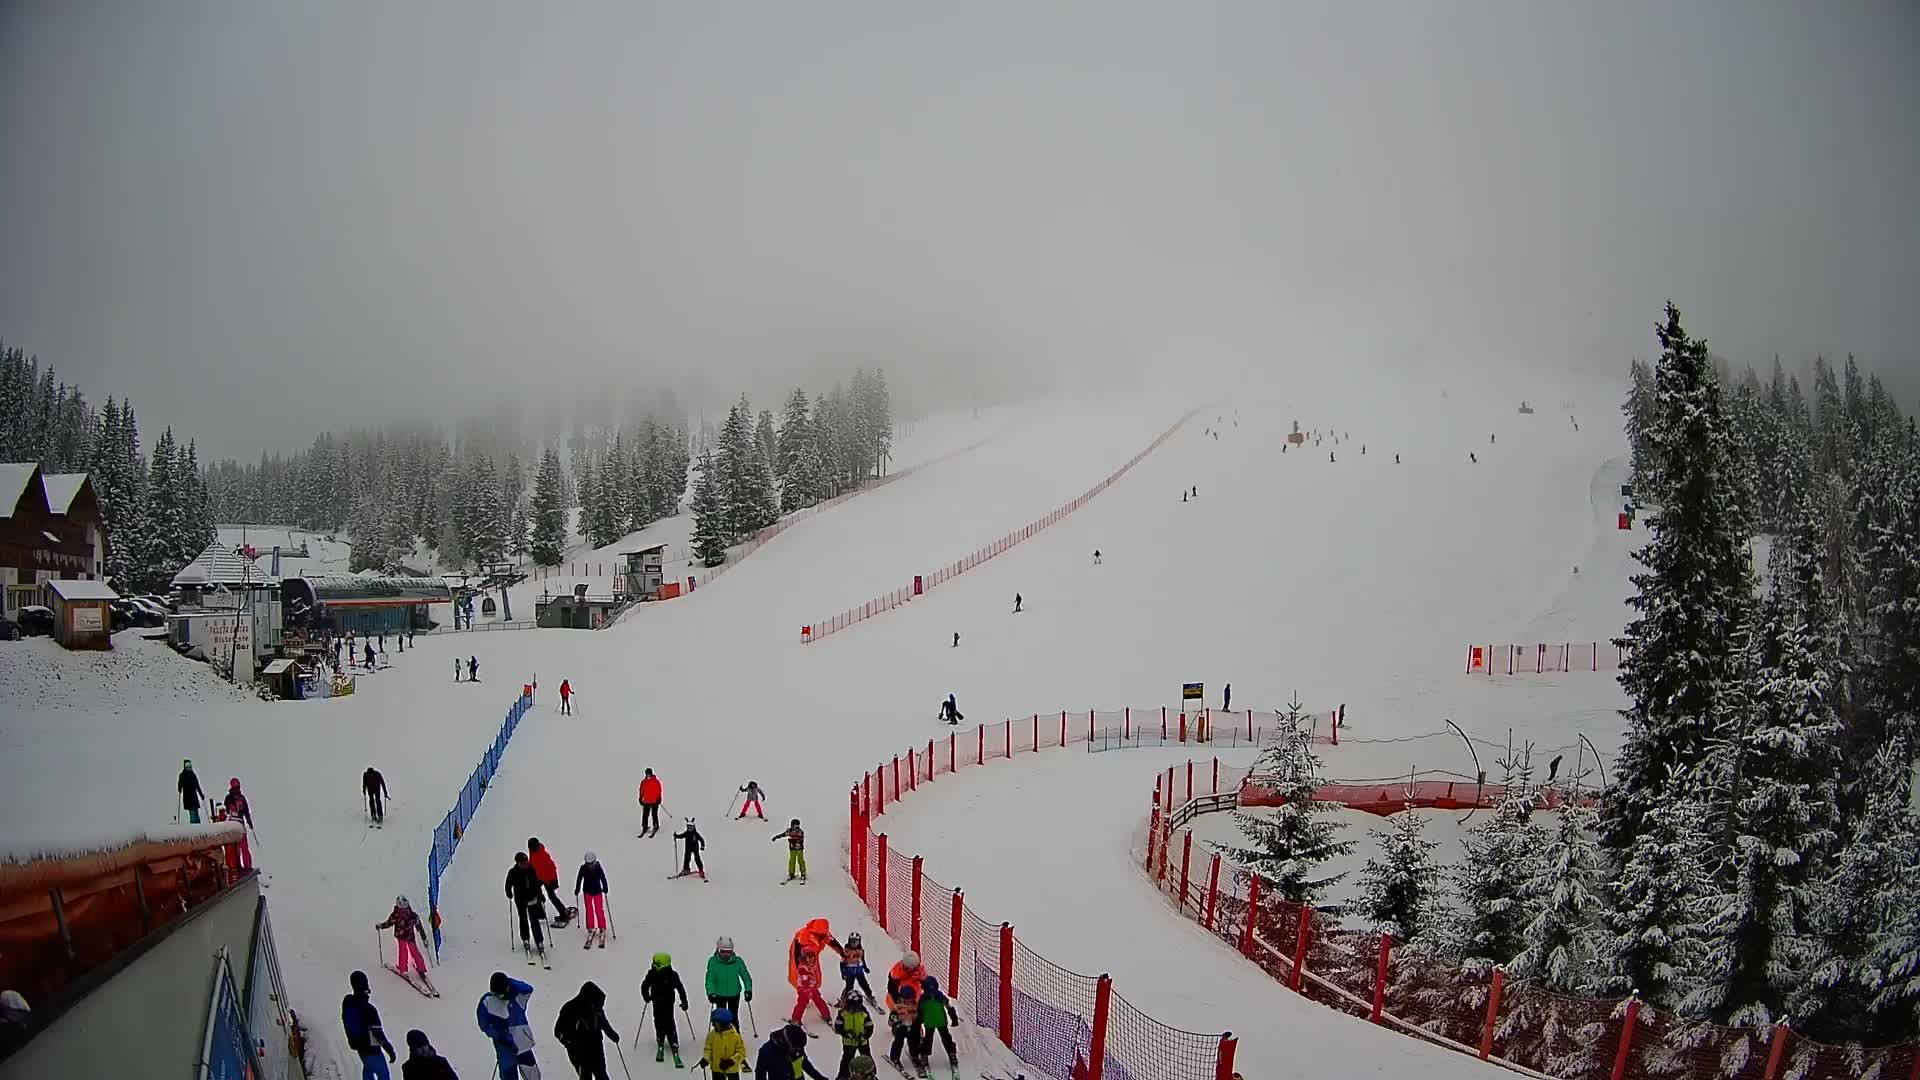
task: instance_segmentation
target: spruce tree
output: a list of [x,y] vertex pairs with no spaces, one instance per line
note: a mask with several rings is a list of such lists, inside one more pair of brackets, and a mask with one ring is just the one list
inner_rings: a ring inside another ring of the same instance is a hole
[[1653,460],[1643,496],[1657,507],[1649,519],[1653,539],[1637,553],[1644,570],[1632,578],[1638,592],[1628,602],[1637,614],[1618,643],[1627,649],[1620,680],[1629,697],[1626,732],[1603,825],[1604,839],[1616,858],[1625,859],[1648,828],[1648,820],[1670,793],[1661,783],[1674,770],[1689,771],[1705,762],[1715,741],[1736,726],[1742,667],[1738,653],[1751,595],[1750,563],[1732,476],[1734,466],[1719,390],[1704,343],[1689,338],[1672,303],[1667,305],[1665,323],[1656,329],[1663,348],[1656,370],[1653,420],[1645,434]]
[[691,538],[694,556],[705,566],[712,567],[724,562],[727,552],[726,508],[721,490],[723,479],[718,472],[718,466],[713,454],[709,451],[702,453],[693,485],[692,511],[693,523]]
[[466,552],[472,561],[481,565],[500,561],[504,558],[507,546],[505,513],[501,503],[501,489],[496,469],[491,456],[483,452],[475,455],[468,486],[468,497],[470,505],[469,531],[465,539]]
[[189,562],[215,540],[217,534],[210,496],[197,457],[197,448],[195,440],[189,440],[181,466],[183,496],[186,509],[186,542],[182,550],[186,552],[182,565]]
[[1540,797],[1531,780],[1530,765],[1524,753],[1506,762],[1506,788],[1491,814],[1464,840],[1465,856],[1454,872],[1455,911],[1450,937],[1453,950],[1470,961],[1506,965],[1526,946],[1525,932],[1539,911],[1537,860],[1546,843],[1545,831],[1531,817]]
[[1630,479],[1638,498],[1645,500],[1644,485],[1654,471],[1653,464],[1654,453],[1650,441],[1650,430],[1654,422],[1655,388],[1652,368],[1637,357],[1630,362],[1630,389],[1622,410],[1625,417],[1625,428],[1630,450]]
[[548,448],[543,454],[534,489],[531,529],[531,553],[536,564],[544,566],[559,565],[566,546],[566,512],[561,503],[561,481],[559,455],[554,449]]
[[724,529],[729,545],[760,529],[763,504],[760,494],[762,468],[752,431],[750,406],[744,394],[730,410],[720,433],[717,461],[724,509]]
[[810,405],[804,389],[796,388],[788,397],[776,442],[777,461],[776,476],[780,484],[782,509],[788,513],[817,502],[813,480],[804,467],[812,453],[813,437],[809,415]]
[[1339,806],[1314,798],[1324,782],[1319,760],[1313,751],[1309,723],[1296,699],[1278,719],[1277,745],[1261,753],[1255,768],[1255,779],[1285,801],[1270,815],[1235,812],[1236,825],[1253,846],[1233,850],[1235,858],[1265,876],[1278,898],[1297,904],[1313,904],[1325,891],[1338,883],[1345,874],[1316,876],[1316,871],[1326,860],[1352,852],[1353,842],[1340,840]]
[[1701,899],[1710,888],[1707,869],[1708,838],[1701,825],[1706,816],[1695,777],[1684,771],[1672,768],[1660,778],[1668,796],[1653,803],[1641,832],[1608,890],[1610,901],[1602,943],[1605,972],[1601,990],[1612,995],[1636,992],[1658,1008],[1672,1008],[1692,988],[1704,954]]
[[1386,933],[1403,942],[1423,938],[1440,906],[1437,895],[1438,871],[1431,857],[1435,844],[1424,836],[1425,817],[1410,807],[1390,819],[1387,826],[1372,831],[1377,853],[1368,860],[1360,874],[1360,895],[1354,908],[1375,931]]
[[1600,892],[1602,860],[1594,833],[1598,821],[1593,810],[1576,805],[1578,791],[1558,809],[1554,831],[1542,850],[1530,891],[1537,905],[1522,934],[1523,946],[1508,967],[1511,979],[1533,983],[1558,994],[1573,995],[1590,991],[1596,979],[1605,898]]
[[764,461],[772,468],[779,460],[776,434],[773,417],[770,410],[762,409],[758,415],[755,430],[757,447]]

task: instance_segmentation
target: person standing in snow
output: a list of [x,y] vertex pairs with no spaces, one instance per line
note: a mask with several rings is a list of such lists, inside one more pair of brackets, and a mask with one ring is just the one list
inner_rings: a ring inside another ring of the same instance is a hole
[[715,951],[707,962],[704,984],[707,997],[713,1006],[727,1009],[737,1016],[742,999],[749,1003],[753,1000],[753,984],[751,974],[743,959],[736,954],[732,937],[722,935],[716,941]]
[[852,993],[857,985],[868,999],[873,999],[874,995],[866,976],[870,970],[866,962],[863,942],[860,933],[854,932],[848,935],[841,954],[840,971],[844,983],[843,998]]
[[605,897],[609,890],[607,877],[594,852],[586,851],[576,875],[574,895],[579,898],[583,892],[587,933],[584,948],[595,944],[597,934],[599,947],[604,949],[606,944],[607,919]]
[[785,838],[789,845],[788,875],[785,880],[789,882],[794,881],[797,873],[799,882],[805,883],[807,879],[807,869],[805,855],[805,833],[798,818],[793,818],[788,828],[772,837],[773,842]]
[[374,645],[370,640],[365,643],[365,665],[367,669],[372,670],[376,667],[376,663]]
[[561,715],[571,715],[570,706],[571,689],[569,680],[563,679],[559,689],[561,707],[560,711]]
[[791,1024],[773,1031],[758,1052],[755,1065],[756,1080],[800,1080],[804,1077],[813,1080],[828,1080],[805,1057],[806,1033],[797,1025]]
[[640,987],[642,999],[652,1005],[656,1038],[656,1061],[662,1061],[670,1046],[676,1068],[682,1067],[678,1044],[677,1029],[672,1012],[675,994],[683,1012],[688,1006],[684,985],[676,971],[672,968],[670,955],[663,952],[654,954],[651,967]]
[[696,1064],[696,1069],[710,1067],[713,1080],[738,1080],[746,1061],[746,1049],[744,1041],[737,1029],[735,1014],[727,1007],[716,1007],[709,1016],[712,1028],[704,1044],[702,1057]]
[[448,1061],[439,1055],[424,1032],[414,1028],[405,1035],[410,1056],[402,1066],[403,1080],[459,1080]]
[[1231,711],[1231,682],[1224,685],[1222,711],[1225,712]]
[[736,820],[744,819],[750,809],[762,821],[766,820],[763,810],[764,791],[755,781],[750,780],[748,784],[739,790],[747,795],[741,811]]
[[384,800],[390,796],[385,785],[383,776],[376,768],[369,766],[363,773],[362,785],[371,818],[374,823],[384,823]]
[[843,1052],[836,1080],[847,1080],[852,1060],[861,1055],[871,1056],[872,1019],[860,992],[850,991],[843,996],[843,1002],[837,1012],[833,1024],[833,1030],[842,1037]]
[[190,759],[185,759],[176,784],[181,807],[186,811],[189,822],[193,824],[200,824],[200,806],[205,797]]
[[950,1067],[957,1073],[957,1050],[950,1028],[949,1001],[941,990],[936,979],[930,975],[924,980],[918,1015],[920,1039],[915,1062],[922,1071],[926,1068],[931,1055],[934,1038],[938,1036],[947,1053]]
[[1101,565],[1102,561],[1102,555],[1100,550],[1096,548],[1093,553],[1093,559],[1094,565]]
[[557,866],[552,857],[537,838],[530,838],[527,842],[530,863],[547,897],[554,905],[557,912],[552,924],[557,928],[565,925],[571,918],[569,910],[558,892],[559,878]]
[[453,665],[454,681],[457,683],[462,681],[461,677],[462,663],[456,656],[453,660]]
[[468,662],[468,681],[473,682],[478,682],[477,671],[478,665],[476,656],[470,656]]
[[516,853],[513,867],[509,870],[505,880],[505,892],[518,914],[519,930],[524,950],[530,951],[528,964],[534,963],[531,953],[536,950],[544,956],[544,903],[540,881],[525,853]]
[[705,845],[705,840],[698,832],[693,817],[685,819],[685,830],[671,835],[673,839],[685,841],[685,849],[682,872],[675,876],[683,877],[696,872],[705,879],[704,864],[701,852]]
[[576,996],[561,1007],[554,1028],[555,1037],[567,1051],[569,1061],[581,1080],[609,1080],[601,1036],[605,1035],[617,1044],[620,1036],[609,1022],[604,1011],[606,995],[593,981],[586,981]]
[[532,1049],[535,1044],[525,1007],[534,989],[528,984],[512,979],[503,972],[496,971],[491,977],[489,991],[480,998],[476,1008],[476,1017],[479,1028],[492,1041],[496,1054],[500,1080],[540,1080],[540,1071]]
[[412,909],[406,896],[400,895],[395,898],[394,906],[387,918],[375,926],[376,930],[392,928],[395,941],[397,957],[396,970],[403,978],[408,974],[410,960],[425,979],[428,965],[416,942],[416,935],[423,933],[423,926],[416,912]]
[[1023,598],[1019,593],[1016,593],[1015,603],[1013,611],[1014,613],[1018,613],[1022,612]]
[[657,835],[659,828],[659,812],[663,798],[663,790],[661,782],[655,775],[651,768],[645,768],[643,779],[639,785],[638,800],[643,812],[641,836]]
[[364,972],[356,970],[350,976],[351,993],[342,999],[341,1016],[349,1047],[359,1056],[362,1064],[362,1080],[390,1080],[389,1063],[396,1061],[397,1056],[384,1031],[378,1010],[371,1001],[368,979]]
[[254,824],[250,811],[250,804],[241,789],[241,783],[238,777],[230,778],[230,785],[222,804],[229,820],[240,820],[247,828],[252,829]]

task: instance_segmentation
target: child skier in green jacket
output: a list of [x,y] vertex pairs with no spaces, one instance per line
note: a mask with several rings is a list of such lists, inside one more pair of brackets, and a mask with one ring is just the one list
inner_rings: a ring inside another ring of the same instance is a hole
[[954,1076],[958,1077],[957,1050],[950,1028],[949,1003],[934,977],[930,975],[924,979],[918,1014],[921,1037],[917,1050],[918,1064],[924,1069],[930,1059],[934,1038],[937,1034],[948,1055],[950,1068]]

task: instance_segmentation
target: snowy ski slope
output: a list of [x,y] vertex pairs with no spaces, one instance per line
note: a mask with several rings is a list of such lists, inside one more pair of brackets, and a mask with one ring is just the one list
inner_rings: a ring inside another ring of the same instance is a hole
[[[1615,687],[1608,675],[1472,681],[1459,672],[1464,645],[1553,627],[1576,639],[1606,638],[1622,624],[1627,535],[1610,534],[1602,474],[1621,449],[1612,384],[1442,389],[1438,381],[1350,382],[1332,368],[1322,378],[1212,406],[1113,488],[1051,530],[903,609],[803,648],[799,626],[955,558],[1086,489],[1195,403],[1162,398],[1092,399],[1030,411],[994,441],[804,522],[698,593],[603,632],[543,631],[427,638],[344,700],[269,704],[194,689],[149,693],[158,673],[126,679],[75,670],[43,641],[0,651],[0,821],[33,822],[49,847],[110,826],[161,821],[179,759],[191,756],[210,787],[240,775],[253,801],[290,990],[324,1050],[346,1057],[332,1007],[352,967],[368,968],[391,1029],[424,1028],[464,1074],[486,1075],[492,1054],[473,1026],[472,1003],[495,968],[531,978],[542,1063],[565,1068],[549,1033],[555,1009],[589,977],[608,989],[610,1014],[629,1036],[642,1015],[636,987],[651,953],[667,950],[694,988],[715,935],[731,934],[758,978],[761,1034],[791,1003],[781,954],[793,930],[815,915],[866,933],[876,969],[895,959],[840,871],[847,786],[864,768],[934,734],[936,702],[952,691],[971,722],[1042,710],[1173,700],[1182,680],[1231,681],[1240,706],[1347,701],[1353,738],[1434,731],[1444,715],[1489,738],[1513,728],[1553,743],[1577,729],[1610,748]],[[1162,907],[1126,854],[1163,752],[1141,751],[1009,763],[914,797],[887,824],[981,910],[1017,923],[1027,944],[1065,966],[1113,972],[1127,998],[1169,1024],[1242,1033],[1241,1069],[1250,1076],[1308,1076],[1337,1059],[1345,1076],[1402,1073],[1411,1055],[1435,1076],[1487,1075],[1484,1066],[1340,1019],[1287,994]],[[541,690],[443,883],[443,1000],[425,1000],[374,968],[373,927],[399,892],[423,906],[429,837],[523,682],[538,676]],[[587,848],[607,866],[617,942],[583,954],[578,929],[562,931],[552,973],[527,967],[510,951],[502,876],[530,835],[548,843],[567,878]],[[694,815],[708,839],[710,882],[672,881],[668,837],[638,840],[635,789],[644,766],[664,777],[670,829]],[[808,826],[812,883],[782,887],[785,847],[770,838],[793,815]],[[396,797],[385,830],[364,828],[357,777],[369,763],[382,768]],[[770,822],[722,820],[735,789],[753,778],[768,788]],[[1279,453],[1293,419],[1352,435]],[[1582,403],[1580,434],[1557,409],[1516,416],[1517,398]],[[1408,761],[1354,747],[1353,769],[1329,753],[1335,775]],[[454,657],[479,656],[482,684],[451,683]],[[559,717],[553,690],[564,677],[579,691],[576,716]],[[18,677],[29,664],[71,674],[67,685]],[[813,1059],[829,1068],[835,1045],[823,1039]]]

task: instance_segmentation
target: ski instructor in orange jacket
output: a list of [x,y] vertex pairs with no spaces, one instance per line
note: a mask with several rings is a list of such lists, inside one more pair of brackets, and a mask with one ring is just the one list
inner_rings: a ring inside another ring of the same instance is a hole
[[639,802],[643,810],[642,831],[639,835],[643,837],[657,834],[659,830],[659,813],[663,797],[662,783],[648,767],[638,790]]

